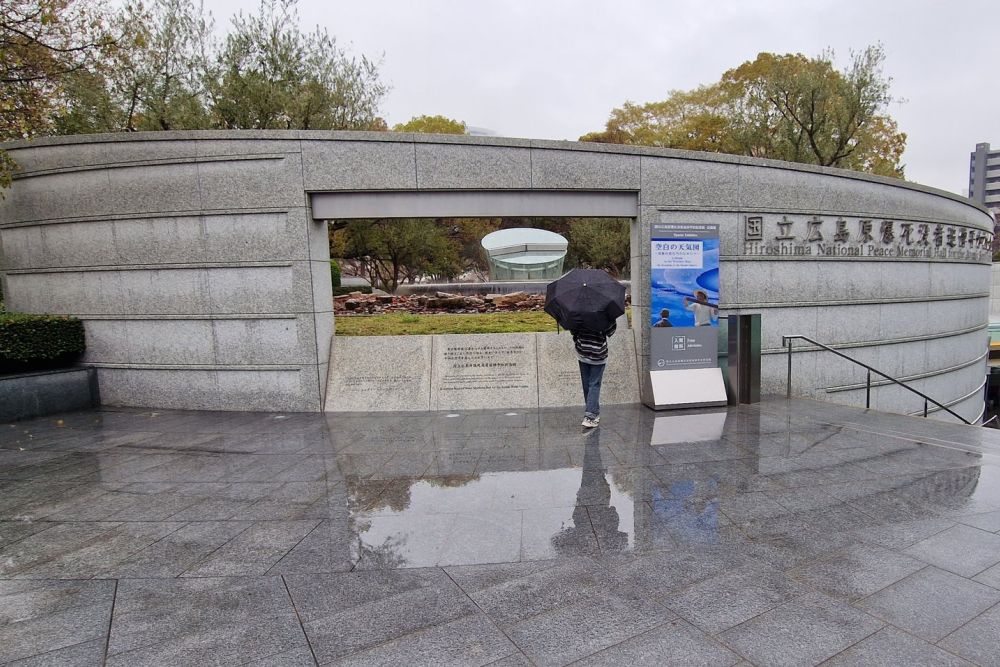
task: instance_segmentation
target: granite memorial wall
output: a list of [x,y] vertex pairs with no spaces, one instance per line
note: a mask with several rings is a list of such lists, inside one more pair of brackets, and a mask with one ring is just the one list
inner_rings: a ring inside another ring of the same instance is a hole
[[[8,306],[11,310],[72,314],[84,319],[88,337],[86,363],[98,369],[103,402],[113,405],[232,410],[320,410],[333,399],[327,395],[333,323],[325,218],[375,210],[389,217],[425,214],[617,215],[632,210],[633,284],[648,284],[650,228],[655,221],[718,224],[720,231],[721,314],[761,313],[763,334],[762,392],[785,391],[781,334],[804,333],[905,380],[973,420],[981,412],[991,277],[988,247],[994,222],[986,210],[959,196],[901,181],[838,170],[732,156],[620,146],[496,138],[372,133],[267,131],[263,132],[171,132],[50,138],[5,145],[21,168],[0,206],[0,265]],[[795,394],[850,404],[864,403],[864,372],[805,345],[795,351]],[[413,354],[379,377],[442,396],[482,385],[484,377],[467,368],[417,378],[413,357],[455,366],[458,343],[414,340],[403,343]],[[922,410],[922,402],[887,384],[873,388],[873,407],[902,413]],[[516,368],[495,395],[517,402],[532,394],[530,374],[518,375]],[[648,327],[636,327],[634,365],[641,379],[649,361]],[[496,348],[497,356],[522,359],[555,343],[537,335],[522,349]],[[648,290],[633,292],[634,322],[649,322]],[[376,384],[342,387],[361,408]]]
[[[581,387],[577,359],[571,336],[565,333],[479,334],[418,336],[358,337],[334,336],[331,357],[331,369],[325,409],[330,412],[359,412],[413,410],[467,410],[471,409],[560,407],[580,404]],[[609,359],[601,394],[603,404],[638,403],[640,382],[635,363],[635,341],[624,317],[620,319],[618,332],[609,339]]]

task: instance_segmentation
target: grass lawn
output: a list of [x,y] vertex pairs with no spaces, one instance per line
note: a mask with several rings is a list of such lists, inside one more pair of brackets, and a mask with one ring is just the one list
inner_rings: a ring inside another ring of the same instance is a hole
[[552,317],[541,311],[465,314],[424,314],[390,313],[376,315],[336,316],[336,335],[359,336],[447,334],[535,332],[556,331],[556,323]]
[[[434,334],[507,333],[534,332],[556,332],[555,319],[541,311],[524,312],[508,312],[457,314],[445,313],[431,314],[388,313],[377,315],[337,315],[336,320],[336,335],[351,336],[419,335]],[[626,310],[631,322],[631,308]]]

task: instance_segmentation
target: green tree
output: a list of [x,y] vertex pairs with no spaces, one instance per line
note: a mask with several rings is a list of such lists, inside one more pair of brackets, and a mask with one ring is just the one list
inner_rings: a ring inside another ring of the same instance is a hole
[[377,64],[365,58],[348,57],[326,30],[319,28],[306,35],[299,30],[296,0],[262,0],[257,15],[248,16],[241,13],[233,19],[233,29],[227,36],[210,77],[209,89],[215,126],[227,129],[384,129],[384,121],[377,117],[378,106],[388,88],[379,81]]
[[484,237],[490,233],[499,229],[501,225],[501,218],[456,218],[454,219],[443,219],[438,222],[445,227],[446,233],[454,242],[458,250],[458,261],[460,268],[455,275],[472,272],[478,280],[486,280],[489,274],[489,267],[486,254],[481,242]]
[[422,239],[424,246],[423,252],[414,257],[411,264],[406,265],[405,275],[406,281],[412,283],[423,277],[427,277],[436,282],[449,282],[464,272],[460,244],[458,240],[459,232],[446,220],[417,220],[416,223],[433,223],[433,228]]
[[584,218],[572,220],[568,230],[569,251],[566,263],[568,267],[580,266],[605,270],[617,278],[629,276],[631,263],[630,250],[630,220],[619,218]]
[[67,104],[56,120],[56,131],[63,134],[109,131],[204,129],[210,126],[205,87],[206,72],[210,58],[212,19],[201,4],[190,0],[153,0],[147,8],[140,2],[126,5],[117,18],[121,36],[115,49],[109,51],[96,66],[72,74],[67,80]]
[[392,129],[395,132],[409,132],[426,133],[449,134],[467,134],[467,127],[465,122],[455,120],[439,115],[430,116],[426,115],[422,115],[414,118],[405,123],[395,125]]
[[884,50],[879,44],[852,55],[850,64],[843,71],[835,69],[831,51],[811,59],[799,54],[776,55],[762,52],[758,57],[724,73],[719,82],[690,91],[672,91],[665,101],[639,105],[629,102],[613,110],[604,131],[585,135],[580,140],[647,145],[738,154],[844,168],[903,178],[903,167],[900,161],[907,137],[885,111],[893,99],[890,93],[891,79],[883,74]]
[[[69,74],[85,69],[116,41],[109,29],[109,16],[107,8],[98,2],[82,2],[78,0],[0,0],[0,140],[23,139],[52,132],[54,114],[59,108],[64,95],[63,82]],[[5,152],[0,151],[0,188],[9,185],[14,164]]]
[[213,20],[210,14],[206,14],[202,3],[191,0],[153,0],[148,15],[147,23],[138,40],[139,50],[136,65],[116,87],[127,90],[137,90],[139,105],[135,112],[130,104],[125,129],[149,130],[202,129],[209,127],[209,117],[206,107],[205,73],[207,68]]
[[731,133],[729,120],[723,112],[726,100],[722,91],[716,87],[703,87],[690,91],[672,91],[666,100],[642,105],[627,102],[620,108],[613,110],[604,131],[583,135],[579,140],[604,143],[618,143],[730,153],[737,152],[738,148]]
[[424,275],[447,278],[454,277],[461,269],[457,243],[447,232],[447,226],[425,219],[376,219],[372,220],[351,220],[334,223],[335,234],[344,233],[343,249],[345,257],[361,262],[367,277],[373,286],[379,286],[389,292],[394,292],[400,283],[407,279],[411,281]]

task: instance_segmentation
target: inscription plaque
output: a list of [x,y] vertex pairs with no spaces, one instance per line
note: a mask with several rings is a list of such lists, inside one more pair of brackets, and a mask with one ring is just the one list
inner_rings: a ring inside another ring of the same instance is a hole
[[433,362],[434,371],[431,383],[431,407],[438,410],[485,409],[500,407],[537,407],[537,380],[535,335],[531,334],[466,334],[434,337]]
[[430,409],[431,338],[424,336],[355,337],[335,336],[331,348],[330,373],[325,411],[333,412],[422,411]]

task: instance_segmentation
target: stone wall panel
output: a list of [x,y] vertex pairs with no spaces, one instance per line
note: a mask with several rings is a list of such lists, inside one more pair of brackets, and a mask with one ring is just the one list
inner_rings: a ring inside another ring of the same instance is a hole
[[[5,146],[23,168],[0,206],[0,265],[9,309],[79,315],[85,319],[90,344],[85,361],[99,366],[103,397],[108,404],[205,409],[317,410],[337,396],[326,396],[333,323],[325,222],[312,220],[308,193],[325,191],[498,190],[639,190],[640,215],[632,227],[634,321],[648,322],[649,237],[652,223],[663,219],[720,223],[723,313],[760,312],[766,352],[778,349],[782,333],[799,333],[840,346],[850,355],[912,378],[947,402],[959,400],[962,412],[976,412],[974,399],[960,399],[982,383],[990,288],[1000,281],[986,263],[958,260],[828,259],[751,258],[744,243],[746,215],[924,221],[993,231],[990,215],[959,197],[904,182],[817,167],[677,151],[479,137],[440,137],[398,133],[259,132],[178,132],[50,138]],[[803,351],[794,353],[794,393],[857,406],[864,390],[845,386],[864,380],[864,372],[826,353]],[[498,407],[498,398],[480,400],[459,391],[461,400],[442,401],[439,393],[413,402],[417,409]],[[785,392],[785,361],[783,354],[764,354],[762,392]],[[893,387],[877,388],[878,408],[905,412],[914,408]],[[646,369],[649,351],[645,327],[633,329],[635,368]],[[551,340],[546,338],[529,356],[544,366]],[[529,402],[508,391],[510,405],[539,404],[536,386]],[[338,357],[335,344],[330,381],[350,357]],[[472,345],[489,345],[489,337],[474,337]],[[428,391],[442,381],[428,377]]]

